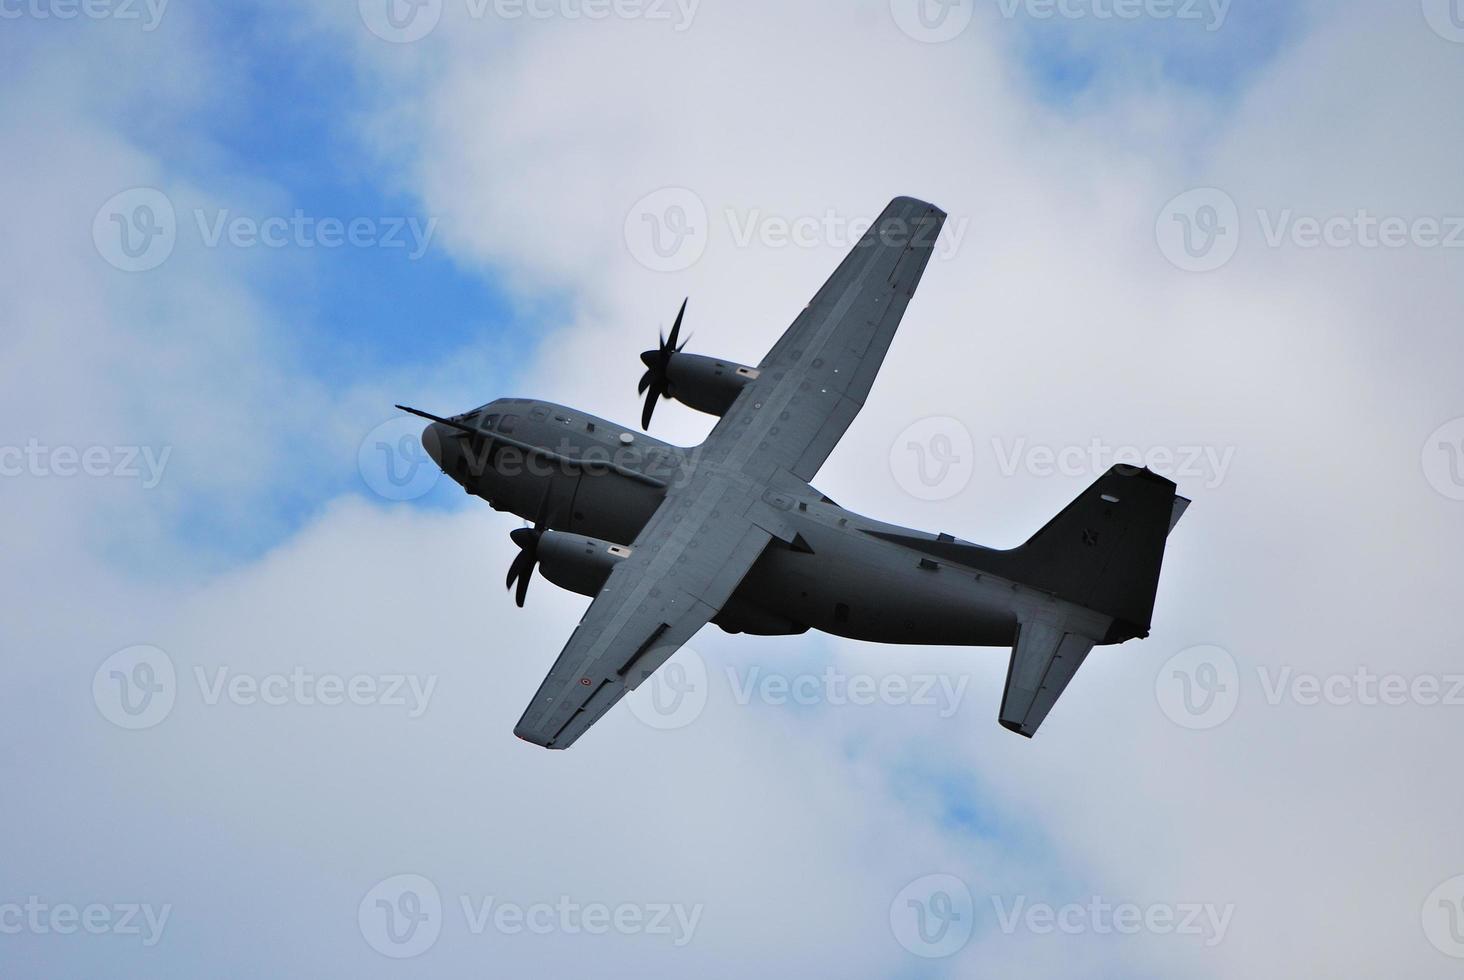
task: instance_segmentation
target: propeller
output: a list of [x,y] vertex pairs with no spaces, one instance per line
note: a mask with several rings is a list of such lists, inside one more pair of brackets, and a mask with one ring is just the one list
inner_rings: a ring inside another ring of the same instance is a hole
[[659,398],[668,397],[669,386],[668,371],[672,356],[685,346],[684,342],[678,347],[677,342],[688,300],[683,300],[669,337],[661,337],[658,349],[641,353],[641,360],[647,369],[639,381],[637,392],[647,395],[642,414],[642,429],[648,430],[653,411]]
[[515,600],[518,607],[523,608],[529,583],[538,560],[537,555],[538,545],[546,526],[541,523],[531,527],[521,527],[511,532],[510,538],[520,549],[510,566],[506,581],[506,587],[514,589],[516,582]]

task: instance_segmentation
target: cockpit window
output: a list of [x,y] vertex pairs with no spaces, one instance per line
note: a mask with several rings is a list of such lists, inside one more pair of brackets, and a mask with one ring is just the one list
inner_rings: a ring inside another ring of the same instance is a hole
[[494,429],[498,422],[500,417],[498,414],[490,414],[482,421],[481,428],[490,430]]
[[547,417],[547,411],[542,408],[535,408],[530,411],[529,415],[532,420],[541,421]]
[[513,433],[520,417],[516,415],[509,414],[503,416],[498,426],[498,431],[506,434]]

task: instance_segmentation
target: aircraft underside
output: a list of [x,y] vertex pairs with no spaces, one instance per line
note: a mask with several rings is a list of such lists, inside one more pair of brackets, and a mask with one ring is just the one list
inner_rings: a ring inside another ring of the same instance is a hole
[[1114,466],[1019,548],[1001,551],[862,518],[835,505],[809,484],[861,408],[930,257],[946,215],[925,201],[896,197],[756,367],[686,352],[680,334],[686,303],[656,349],[642,353],[643,430],[661,399],[671,399],[720,419],[702,445],[686,450],[562,405],[510,397],[449,419],[406,408],[432,422],[422,437],[427,451],[465,490],[531,523],[511,533],[519,549],[505,580],[522,606],[534,574],[593,600],[514,730],[521,738],[549,748],[566,748],[710,622],[730,632],[783,636],[813,630],[880,643],[1013,647],[998,722],[1031,738],[1092,648],[1148,635],[1165,541],[1186,504],[1171,481],[1134,467]]

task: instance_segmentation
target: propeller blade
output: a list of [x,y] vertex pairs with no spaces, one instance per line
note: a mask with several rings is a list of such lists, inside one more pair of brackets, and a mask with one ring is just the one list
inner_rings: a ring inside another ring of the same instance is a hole
[[677,345],[677,341],[689,298],[683,300],[669,337],[662,343],[663,353],[680,351],[680,349]]
[[531,570],[532,559],[527,552],[521,550],[510,564],[506,579],[506,588],[512,588],[516,580]]
[[669,336],[658,331],[658,348],[642,353],[640,359],[647,369],[640,379],[636,391],[645,396],[641,422],[643,430],[648,430],[657,400],[669,396],[669,381],[668,374],[673,355],[680,352],[689,340],[678,342],[688,303],[689,297],[681,304]]
[[506,579],[506,587],[515,588],[515,602],[521,609],[524,605],[527,591],[537,560],[537,547],[545,526],[541,523],[532,528],[519,528],[510,533],[511,540],[519,547],[520,551],[511,564]]
[[641,422],[643,430],[648,430],[652,415],[657,402],[663,393],[663,388],[659,378],[649,385],[643,409]]
[[523,608],[525,604],[526,596],[531,576],[527,571],[518,581],[517,588],[515,592],[515,602],[517,607]]

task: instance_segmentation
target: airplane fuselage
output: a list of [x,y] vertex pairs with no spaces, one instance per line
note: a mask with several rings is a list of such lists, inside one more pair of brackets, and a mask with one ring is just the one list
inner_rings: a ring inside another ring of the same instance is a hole
[[519,737],[553,750],[567,748],[710,622],[730,632],[775,635],[819,631],[879,643],[1012,647],[997,721],[1023,737],[1032,737],[1092,649],[1149,635],[1166,541],[1187,504],[1171,481],[1145,468],[1115,464],[1019,546],[1002,551],[876,521],[843,509],[806,482],[813,479],[859,413],[925,270],[946,215],[928,201],[894,198],[755,367],[683,350],[684,301],[671,330],[641,356],[642,431],[664,399],[720,418],[702,445],[683,449],[565,406],[525,399],[503,399],[453,419],[398,405],[431,423],[422,440],[434,460],[470,493],[533,523],[510,533],[517,550],[505,579],[520,607],[536,574],[558,587],[593,598],[513,730]]
[[[1011,645],[1016,628],[1011,582],[929,560],[911,550],[871,535],[877,531],[930,539],[938,537],[877,521],[844,510],[803,481],[789,481],[788,488],[764,497],[802,542],[798,548],[775,542],[767,548],[714,621],[727,631],[769,635],[801,633],[810,628],[845,637],[884,643],[993,646]],[[452,420],[495,433],[495,439],[479,438],[436,424],[423,437],[435,461],[471,495],[547,528],[629,546],[655,513],[670,486],[699,463],[697,449],[674,446],[615,423],[564,406],[527,399],[502,399]]]

